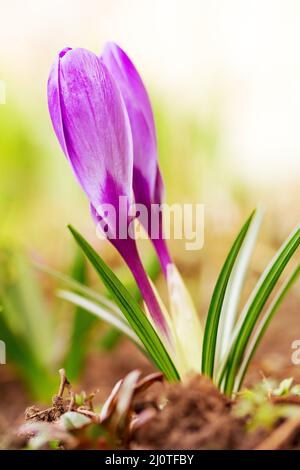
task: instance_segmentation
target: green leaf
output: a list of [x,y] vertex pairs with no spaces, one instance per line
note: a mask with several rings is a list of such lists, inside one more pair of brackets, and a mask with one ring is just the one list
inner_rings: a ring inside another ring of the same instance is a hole
[[7,324],[1,312],[0,315],[0,339],[5,342],[7,359],[7,363],[13,363],[24,381],[28,390],[38,400],[47,402],[51,397],[57,388],[57,379],[52,377],[48,372],[46,367],[40,363],[39,359],[33,352],[31,348],[23,338],[11,330]]
[[272,393],[275,396],[285,396],[289,394],[291,386],[294,380],[293,377],[291,377],[281,381],[278,387],[273,390]]
[[4,308],[3,314],[6,322],[13,333],[23,337],[35,355],[46,364],[50,364],[54,337],[54,326],[53,319],[49,311],[47,302],[40,288],[38,281],[25,256],[19,251],[2,250],[0,256],[1,256],[0,279],[0,296],[2,292],[2,300]]
[[264,272],[251,295],[243,311],[236,327],[236,332],[227,362],[227,371],[225,383],[225,392],[230,396],[232,393],[237,374],[254,328],[261,313],[267,301],[283,271],[291,258],[299,246],[300,242],[300,228],[298,226],[282,246]]
[[35,267],[43,272],[48,274],[67,285],[69,288],[87,298],[94,301],[103,307],[115,312],[119,317],[123,317],[123,316],[120,310],[116,305],[116,304],[100,293],[88,287],[82,283],[76,280],[71,277],[42,264],[38,263],[35,263]]
[[124,286],[102,259],[89,244],[73,227],[68,226],[74,238],[85,254],[108,289],[130,325],[145,347],[150,357],[157,367],[165,374],[167,379],[171,381],[175,381],[179,379],[179,375],[165,347],[153,327],[136,301],[130,294]]
[[139,339],[131,328],[126,319],[121,319],[102,307],[96,303],[84,297],[70,291],[58,290],[58,296],[63,299],[68,301],[90,313],[97,317],[101,319],[112,326],[113,326],[126,335],[137,344],[142,346]]
[[291,389],[291,394],[294,395],[300,396],[300,384],[298,384],[294,385]]
[[231,342],[233,332],[236,322],[241,295],[246,275],[250,260],[255,244],[262,219],[262,210],[257,210],[257,211],[250,224],[249,229],[233,267],[227,287],[221,313],[217,343],[217,362],[216,367],[220,366],[221,363],[229,349]]
[[263,316],[247,349],[237,377],[235,383],[234,391],[238,391],[241,387],[246,373],[252,359],[256,350],[262,339],[273,317],[277,311],[286,295],[289,291],[292,286],[298,278],[300,274],[300,264],[287,279],[282,285],[267,310]]
[[59,420],[59,424],[65,429],[69,431],[71,430],[80,429],[91,423],[91,419],[88,417],[80,413],[72,411],[70,411],[65,413],[61,416]]
[[53,322],[46,302],[35,277],[25,257],[21,252],[2,249],[0,253],[0,337],[6,344],[7,363],[14,365],[29,391],[37,400],[46,401],[52,396],[57,386],[57,379],[50,374],[52,354],[51,347],[54,337]]
[[[97,321],[97,318],[87,310],[81,306],[77,306],[74,313],[73,328],[72,330],[69,348],[65,360],[65,367],[68,379],[72,382],[75,382],[78,378],[81,371],[84,365],[84,360],[86,355],[89,336],[89,334],[92,328]],[[79,249],[76,254],[71,274],[74,279],[84,285],[87,280],[86,265],[86,261]]]
[[[141,292],[131,272],[126,265],[120,265],[115,273],[119,279],[121,279],[122,283],[136,300],[138,301],[142,300]],[[158,275],[161,271],[161,267],[156,255],[151,253],[151,258],[143,260],[143,265],[148,276],[154,282]]]
[[238,255],[247,233],[250,225],[256,211],[253,211],[239,233],[230,251],[224,264],[216,284],[212,297],[208,313],[204,334],[202,358],[202,372],[209,377],[213,377],[214,369],[216,347],[219,322],[225,295],[227,286],[230,278],[231,273]]

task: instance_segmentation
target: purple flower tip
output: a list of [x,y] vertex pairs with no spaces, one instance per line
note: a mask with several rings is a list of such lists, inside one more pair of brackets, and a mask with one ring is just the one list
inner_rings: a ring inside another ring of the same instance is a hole
[[73,49],[71,48],[68,47],[64,48],[64,49],[60,51],[59,56],[59,58],[65,57],[63,56],[69,51]]

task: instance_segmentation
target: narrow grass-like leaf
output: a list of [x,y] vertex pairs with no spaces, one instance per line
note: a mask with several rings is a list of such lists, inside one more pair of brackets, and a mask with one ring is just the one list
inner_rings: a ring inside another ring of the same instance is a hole
[[192,372],[201,373],[201,359],[203,340],[203,329],[197,312],[195,306],[178,270],[174,264],[170,263],[167,268],[167,282],[169,297],[169,302],[171,313],[171,320],[175,334],[175,338],[178,351],[178,356],[181,360],[183,373],[188,374]]
[[144,313],[134,298],[130,294],[124,286],[102,259],[89,244],[73,227],[68,226],[74,238],[85,254],[108,289],[134,331],[144,345],[149,355],[155,364],[165,375],[168,380],[175,381],[179,379],[179,375],[174,364],[171,359],[167,351],[158,335],[146,317]]
[[91,313],[102,320],[118,329],[126,335],[141,347],[143,348],[139,339],[129,326],[127,322],[122,321],[117,317],[112,314],[108,311],[104,309],[94,302],[83,297],[71,291],[59,290],[58,292],[58,296],[63,299],[68,301],[73,304]]
[[256,350],[260,343],[272,319],[280,306],[286,295],[295,282],[298,278],[300,274],[300,264],[297,267],[282,285],[260,321],[247,349],[237,376],[235,380],[234,392],[238,392],[241,387],[247,370]]
[[[139,301],[142,299],[141,293],[131,272],[127,267],[123,265],[123,266],[118,269],[117,273],[118,278],[122,279],[122,283],[136,300]],[[144,268],[147,273],[148,277],[154,282],[161,270],[160,264],[155,254],[153,254],[150,259],[146,259],[143,263]]]
[[[14,364],[19,373],[31,394],[38,400],[46,403],[51,397],[57,388],[58,384],[56,378],[53,378],[45,366],[40,362],[40,358],[36,356],[32,350],[31,345],[27,343],[25,339],[11,330],[11,329],[6,322],[2,312],[0,312],[0,337],[5,343],[6,347],[7,361]],[[3,306],[2,298],[0,299],[1,307]]]
[[[72,317],[72,327],[70,341],[65,359],[64,364],[68,379],[73,383],[78,379],[79,375],[83,368],[87,351],[87,346],[92,328],[97,321],[97,317],[87,310],[81,305],[76,305]],[[84,285],[87,281],[87,263],[85,258],[81,251],[78,248],[73,261],[71,272],[72,279],[73,278]]]
[[89,299],[94,301],[100,305],[114,312],[119,317],[123,318],[122,313],[116,304],[100,293],[90,288],[78,281],[71,277],[42,264],[38,263],[35,263],[36,268],[48,274],[67,285],[71,289]]
[[264,306],[273,290],[280,276],[291,258],[300,244],[300,227],[297,227],[282,246],[262,275],[247,303],[243,311],[240,319],[236,327],[236,335],[235,332],[233,342],[227,362],[227,372],[224,389],[226,394],[231,395],[233,390],[235,380],[251,335]]
[[35,355],[46,364],[50,364],[53,351],[52,345],[54,338],[54,326],[53,319],[49,311],[48,304],[39,285],[36,275],[23,253],[18,250],[2,249],[0,255],[1,259],[0,274],[0,291],[5,307],[2,313],[6,318],[6,323],[13,333],[23,337]]
[[246,274],[250,260],[255,244],[262,219],[262,210],[257,210],[257,211],[250,224],[249,229],[233,267],[227,287],[221,313],[219,329],[217,341],[217,366],[219,365],[226,354],[230,345],[231,340],[238,313],[238,308],[245,279]]
[[238,255],[247,233],[250,225],[255,213],[255,210],[247,220],[238,235],[226,259],[216,284],[212,297],[209,309],[204,333],[202,359],[202,372],[209,377],[213,377],[215,359],[215,355],[219,322],[226,290],[234,264]]

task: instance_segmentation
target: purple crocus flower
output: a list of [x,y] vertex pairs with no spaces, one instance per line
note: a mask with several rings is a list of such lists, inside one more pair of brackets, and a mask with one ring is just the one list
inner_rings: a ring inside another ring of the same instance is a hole
[[[114,78],[102,60],[92,53],[84,49],[74,49],[66,48],[60,53],[51,70],[48,83],[48,101],[50,114],[56,135],[65,154],[68,159],[79,182],[86,194],[90,203],[93,216],[96,222],[104,220],[107,230],[107,236],[123,257],[134,275],[153,320],[164,335],[168,336],[166,323],[156,298],[140,260],[135,241],[129,237],[122,239],[115,235],[118,230],[109,214],[100,209],[107,204],[113,206],[118,214],[120,196],[124,196],[129,207],[132,200],[133,150],[131,128],[126,107]],[[132,220],[127,217],[127,228]]]
[[[114,78],[116,83],[119,88],[127,109],[132,132],[133,144],[133,186],[135,203],[144,205],[147,209],[148,216],[146,221],[145,227],[156,249],[163,270],[166,275],[167,270],[167,266],[171,261],[163,235],[162,216],[158,206],[154,207],[153,204],[158,205],[163,201],[164,187],[158,164],[158,156],[155,124],[151,104],[148,95],[141,78],[135,67],[129,58],[119,46],[111,42],[106,44],[103,52],[101,58]],[[151,231],[151,215],[155,215],[153,211],[156,211],[157,219],[159,222],[155,236]]]

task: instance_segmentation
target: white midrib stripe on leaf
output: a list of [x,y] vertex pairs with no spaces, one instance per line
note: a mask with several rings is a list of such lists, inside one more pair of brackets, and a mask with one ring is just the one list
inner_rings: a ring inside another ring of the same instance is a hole
[[59,297],[72,303],[94,314],[99,318],[115,327],[121,331],[129,337],[136,343],[144,350],[145,349],[143,345],[137,336],[132,330],[128,324],[125,318],[121,319],[114,313],[104,309],[95,303],[75,293],[68,291],[63,290],[59,290],[57,294]]
[[203,331],[200,320],[190,295],[175,265],[169,263],[167,270],[167,280],[172,324],[175,331],[178,355],[182,356],[181,362],[184,366],[186,375],[192,372],[201,372],[201,358],[203,339]]
[[231,274],[227,288],[222,308],[220,322],[217,346],[216,363],[216,368],[218,371],[218,367],[224,358],[231,344],[232,334],[235,324],[237,316],[239,303],[243,287],[246,274],[262,220],[263,213],[262,209],[258,209],[253,220],[252,221],[245,239]]

